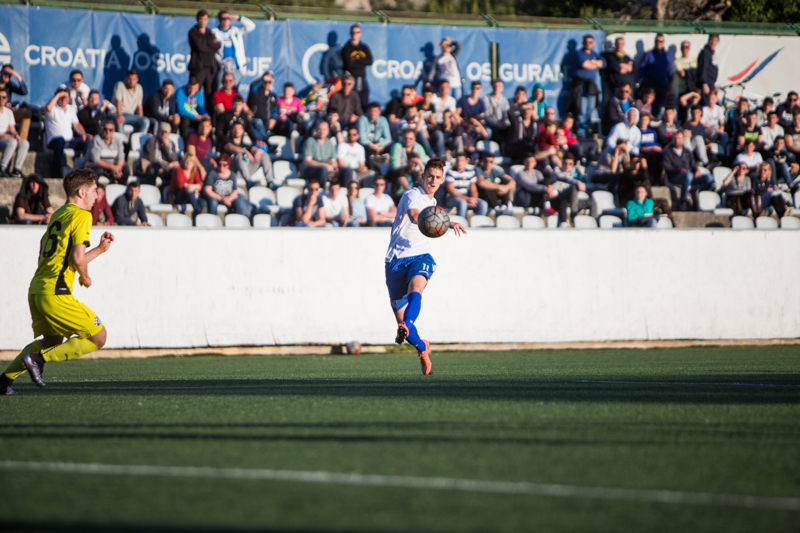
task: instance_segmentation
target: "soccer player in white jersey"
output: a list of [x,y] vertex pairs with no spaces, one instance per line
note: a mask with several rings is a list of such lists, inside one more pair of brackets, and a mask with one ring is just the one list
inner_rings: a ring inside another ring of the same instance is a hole
[[[406,192],[399,202],[395,219],[392,228],[390,244],[385,259],[385,274],[391,302],[398,324],[396,343],[401,344],[406,340],[418,350],[422,373],[427,376],[431,371],[430,350],[430,342],[421,338],[416,329],[415,322],[420,313],[422,293],[437,266],[429,252],[429,238],[422,234],[417,225],[418,216],[425,208],[436,205],[435,194],[444,181],[444,162],[440,159],[430,159],[426,165],[421,180],[421,185]],[[466,233],[462,225],[451,222],[450,227],[457,236]]]

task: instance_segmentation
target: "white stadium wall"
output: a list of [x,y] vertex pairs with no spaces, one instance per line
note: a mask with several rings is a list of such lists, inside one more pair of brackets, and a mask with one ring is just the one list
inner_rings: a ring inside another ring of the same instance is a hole
[[[800,231],[670,230],[517,230],[478,229],[459,239],[450,234],[432,242],[432,252],[439,266],[425,295],[419,325],[426,338],[439,343],[501,343],[636,340],[793,338],[800,336]],[[92,288],[75,287],[75,296],[98,313],[109,331],[108,349],[171,348],[345,343],[356,339],[367,344],[390,344],[396,331],[384,282],[383,259],[389,232],[384,229],[193,229],[111,228],[117,239],[110,251],[91,264]],[[34,270],[42,228],[0,227],[0,351],[23,347],[32,337],[26,294]],[[95,246],[102,232],[96,227],[91,238]]]

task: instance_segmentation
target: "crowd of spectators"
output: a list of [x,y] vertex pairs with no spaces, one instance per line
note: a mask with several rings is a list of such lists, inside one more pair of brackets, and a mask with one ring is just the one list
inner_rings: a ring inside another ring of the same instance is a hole
[[[592,36],[584,36],[571,73],[571,104],[559,121],[543,85],[536,84],[529,95],[524,87],[517,87],[511,100],[504,97],[505,84],[497,78],[484,96],[482,82],[464,83],[457,58],[461,45],[447,37],[437,44],[441,51],[422,75],[421,95],[415,85],[407,85],[383,107],[370,99],[365,70],[374,60],[357,24],[350,27],[351,40],[341,48],[341,75],[300,95],[289,81],[276,93],[272,72],[265,72],[240,94],[246,52],[242,36],[256,27],[250,19],[221,10],[215,27],[210,29],[208,14],[202,9],[187,37],[192,51],[187,82],[179,86],[167,78],[153,94],[146,95],[133,68],[115,85],[111,102],[85,83],[81,71],[75,70],[44,107],[44,144],[52,154],[52,176],[63,175],[66,149],[72,149],[81,165],[94,170],[102,182],[129,185],[111,206],[102,196],[93,213],[96,224],[147,224],[145,209],[138,195],[140,183],[160,186],[168,203],[216,214],[221,203],[230,211],[251,217],[259,210],[239,191],[259,184],[275,188],[283,184],[273,170],[270,138],[279,134],[292,144],[293,159],[306,186],[285,221],[296,226],[332,226],[391,225],[399,197],[418,182],[427,160],[436,156],[448,162],[438,202],[461,216],[511,213],[516,208],[558,216],[560,226],[568,227],[579,212],[598,216],[597,206],[586,193],[595,188],[608,189],[628,212],[627,225],[651,227],[658,215],[692,208],[692,193],[716,187],[710,170],[723,164],[733,169],[722,185],[726,204],[739,213],[757,214],[770,207],[781,216],[792,209],[781,192],[797,190],[800,147],[800,107],[794,92],[777,105],[768,97],[757,110],[744,97],[729,111],[719,105],[715,51],[720,38],[713,34],[697,57],[688,42],[681,43],[680,58],[672,58],[660,33],[638,62],[626,54],[624,37],[617,37],[608,51],[598,54]],[[30,108],[10,105],[12,95],[26,96],[27,84],[11,65],[4,65],[0,77],[0,174],[18,177],[29,148]],[[13,220],[22,223],[46,222],[50,211],[45,182],[37,175],[26,179],[14,205]],[[127,161],[132,133],[146,134],[138,159],[130,169]],[[676,204],[651,197],[654,184],[674,187]],[[362,200],[357,197],[362,186],[375,191]]]

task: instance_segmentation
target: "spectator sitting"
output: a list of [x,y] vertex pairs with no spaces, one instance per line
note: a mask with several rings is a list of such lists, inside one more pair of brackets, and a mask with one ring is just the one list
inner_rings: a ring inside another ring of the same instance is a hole
[[274,133],[288,137],[295,128],[295,124],[301,124],[304,120],[303,116],[305,112],[305,108],[301,100],[295,96],[295,90],[294,85],[290,82],[285,82],[283,89],[283,96],[277,98],[277,113]]
[[[231,171],[240,173],[245,183],[248,188],[258,184],[276,187],[283,184],[275,182],[271,160],[267,152],[257,146],[244,146],[244,127],[241,122],[233,122],[233,126],[224,146],[224,152],[230,155],[232,160]],[[259,168],[263,171],[265,182],[253,180],[252,176],[257,173]]]
[[160,122],[165,122],[170,123],[174,131],[178,131],[180,126],[181,118],[178,113],[176,99],[174,96],[174,85],[171,79],[165,79],[162,83],[160,89],[149,96],[144,105],[144,116],[149,119],[154,133],[157,133],[157,127]]
[[135,181],[127,184],[126,192],[115,200],[112,206],[113,218],[118,225],[134,226],[148,226],[146,210],[141,198],[139,198],[140,190],[140,186],[139,182]]
[[577,130],[579,138],[584,138],[588,136],[592,117],[596,112],[598,95],[600,94],[600,86],[599,71],[606,67],[606,61],[598,53],[593,50],[594,40],[592,36],[587,34],[583,38],[583,44],[582,49],[577,51],[576,67],[573,79],[573,85],[572,106],[578,114],[578,121]]
[[[525,104],[530,102],[527,97],[526,88],[523,86],[518,86],[515,90],[513,101],[510,104],[508,114],[509,119],[514,116],[518,117],[522,115],[522,109]],[[536,113],[534,108],[534,120],[538,121],[540,117]]]
[[525,208],[542,207],[544,200],[545,188],[545,184],[549,182],[542,173],[536,169],[537,162],[534,153],[527,153],[523,159],[524,168],[518,171],[516,178],[517,185],[513,204]]
[[716,142],[719,147],[719,153],[725,154],[727,149],[728,136],[725,130],[725,110],[721,106],[717,105],[718,97],[716,92],[712,92],[708,97],[708,104],[702,108],[702,113],[701,122],[705,129],[704,137],[711,142]]
[[[439,83],[437,94],[433,97],[431,102],[434,110],[433,117],[433,122],[439,125],[443,123],[445,111],[449,111],[455,115],[456,113],[457,103],[454,97],[450,95],[450,85],[448,81],[444,80]],[[457,116],[454,120],[457,122],[461,120],[461,116]]]
[[547,216],[558,213],[559,227],[565,228],[569,227],[569,208],[573,215],[577,215],[582,209],[590,209],[593,216],[597,216],[595,204],[591,199],[581,200],[579,196],[579,191],[586,191],[585,184],[575,177],[574,162],[570,153],[570,163],[564,163],[565,171],[561,171],[558,167],[554,170],[544,184],[545,192],[543,213]]
[[360,95],[354,91],[355,80],[352,74],[346,72],[342,77],[342,90],[336,92],[330,97],[327,109],[329,112],[333,110],[338,112],[343,123],[347,124],[356,122],[363,113]]
[[326,225],[326,212],[323,199],[324,195],[321,191],[321,185],[314,177],[308,181],[307,189],[303,194],[296,197],[293,202],[293,210],[290,225],[300,227],[321,227]]
[[359,227],[367,224],[367,213],[365,204],[363,199],[359,198],[360,185],[354,181],[347,184],[347,197],[350,217],[347,226],[354,227]]
[[171,127],[169,123],[160,123],[158,134],[149,137],[142,148],[139,164],[136,174],[143,176],[143,182],[154,186],[158,177],[161,177],[164,183],[169,179],[172,170],[180,165],[178,155],[175,151],[170,140]]
[[707,152],[707,146],[708,142],[705,136],[706,132],[706,128],[702,123],[702,109],[698,106],[693,106],[691,110],[691,120],[683,124],[686,141],[686,148],[692,150],[697,160],[705,166],[709,163]]
[[535,142],[538,131],[538,126],[534,116],[534,108],[532,103],[529,102],[522,105],[522,114],[518,117],[511,114],[510,119],[511,125],[506,143],[506,154],[515,161],[521,160],[529,152],[535,150]]
[[598,144],[592,139],[587,139],[580,142],[575,136],[573,130],[574,122],[574,118],[571,113],[567,113],[562,120],[562,127],[557,129],[557,141],[562,151],[572,153],[576,161],[580,161],[585,165],[589,162],[597,161],[598,155]]
[[779,121],[783,127],[787,127],[792,123],[794,114],[800,107],[798,104],[798,93],[795,91],[790,91],[787,95],[786,101],[779,105],[776,111],[779,116]]
[[558,155],[558,145],[555,134],[557,129],[557,124],[549,120],[545,122],[544,130],[540,132],[536,140],[536,157],[538,161],[544,161],[546,165],[550,165],[554,167],[561,167],[561,160]]
[[[26,84],[20,74],[16,72],[10,63],[6,63],[0,70],[0,89],[7,89],[8,93],[8,99],[4,106],[10,107],[14,93],[21,96],[28,96],[28,89]],[[22,139],[27,139],[32,116],[31,109],[26,105],[20,105],[13,111],[16,122],[20,124],[19,134]]]
[[334,179],[329,184],[329,190],[328,194],[323,196],[323,205],[325,209],[325,213],[327,225],[335,227],[343,227],[347,225],[350,219],[349,208],[349,203],[346,194],[341,191],[341,183]]
[[597,218],[599,215],[596,204],[593,199],[581,199],[578,193],[586,191],[585,179],[578,168],[575,165],[575,159],[572,154],[568,153],[564,155],[563,164],[563,168],[555,168],[552,175],[560,182],[566,183],[572,187],[573,191],[570,191],[570,206],[573,217],[577,215],[580,211],[588,209],[593,217]]
[[790,158],[790,161],[794,162],[795,160],[800,159],[800,108],[794,112],[791,124],[784,129],[785,134],[784,137],[786,145],[786,149]]
[[405,131],[402,138],[402,144],[398,142],[393,145],[390,160],[390,169],[389,176],[393,184],[394,195],[401,195],[412,187],[414,182],[413,172],[416,168],[412,164],[412,156],[416,156],[424,166],[427,162],[428,158],[423,146],[416,142],[416,137],[413,131]]
[[46,146],[53,151],[52,172],[52,177],[61,177],[65,160],[64,151],[66,147],[75,150],[75,157],[79,156],[83,151],[89,138],[79,121],[74,107],[69,105],[69,94],[65,85],[60,85],[54,96],[45,107],[46,114],[45,123],[45,132]]
[[192,76],[186,86],[179,88],[175,95],[177,110],[180,116],[180,133],[181,137],[186,138],[190,127],[196,129],[198,128],[198,123],[204,119],[210,119],[205,107],[205,98],[198,79]]
[[219,202],[236,213],[250,218],[252,206],[245,198],[240,195],[236,185],[236,177],[231,171],[231,160],[228,154],[223,153],[217,160],[217,170],[208,171],[203,188],[203,195],[208,203],[208,213],[217,215]]
[[644,185],[648,197],[651,197],[651,183],[649,179],[648,162],[644,157],[638,156],[632,156],[626,161],[622,161],[622,166],[617,189],[620,205],[625,205],[629,201],[635,198],[636,194],[636,188],[640,185]]
[[479,197],[485,201],[490,209],[496,209],[500,212],[513,207],[512,202],[516,186],[515,181],[504,171],[502,167],[494,165],[494,155],[490,153],[483,153],[480,162],[480,166],[476,169],[477,173],[477,186]]
[[660,183],[663,170],[663,150],[661,146],[658,142],[658,135],[650,126],[652,118],[650,114],[643,114],[640,119],[639,123],[639,127],[641,134],[640,153],[647,161],[647,165],[652,171],[652,177]]
[[429,140],[429,135],[425,120],[420,116],[419,111],[416,105],[412,105],[407,108],[405,117],[398,123],[397,131],[399,135],[408,130],[414,131],[416,136],[416,140],[420,143],[428,154],[434,153]]
[[774,177],[772,176],[769,164],[765,163],[760,163],[757,168],[757,177],[754,181],[753,187],[755,192],[755,205],[756,209],[754,213],[755,217],[761,216],[761,210],[771,205],[775,210],[776,216],[780,219],[785,216],[792,216],[792,208],[787,208],[786,203],[781,191],[778,187]]
[[127,184],[130,172],[125,161],[125,151],[122,141],[114,136],[115,128],[114,121],[108,120],[104,123],[101,133],[93,138],[84,166],[93,170],[97,176],[105,176],[113,183]]
[[601,124],[603,133],[607,135],[610,133],[614,125],[625,121],[625,115],[629,109],[635,105],[631,97],[632,87],[629,83],[623,83],[617,90],[615,94],[611,95],[606,102]]
[[104,124],[109,118],[109,112],[112,106],[108,100],[101,100],[100,92],[96,90],[91,90],[85,105],[77,114],[77,118],[87,134],[92,136],[96,136],[100,134]]
[[456,155],[456,163],[455,168],[448,168],[445,174],[445,189],[447,196],[444,205],[447,209],[456,208],[458,216],[466,217],[468,208],[474,210],[477,215],[486,215],[488,211],[488,203],[479,197],[477,186],[477,172],[473,169],[466,169],[469,160],[467,154],[461,152]]
[[779,120],[778,114],[775,111],[768,114],[768,121],[767,125],[763,126],[760,131],[761,135],[761,142],[760,149],[763,151],[767,151],[771,150],[776,138],[785,136],[783,127],[778,124]]
[[664,169],[670,182],[681,186],[680,210],[688,211],[688,195],[690,191],[713,189],[714,181],[711,175],[702,173],[698,169],[691,151],[684,148],[684,132],[679,130],[673,137],[673,142],[671,147],[664,151]]
[[502,80],[498,79],[494,79],[492,83],[493,94],[485,96],[483,100],[486,112],[486,124],[488,128],[492,132],[491,137],[496,142],[501,143],[505,140],[507,132],[510,126],[510,122],[508,118],[508,113],[510,109],[510,105],[507,98],[503,96],[504,85]]
[[[29,148],[29,144],[27,140],[21,138],[16,129],[14,113],[7,107],[8,99],[8,89],[0,89],[0,151],[2,151],[2,158],[0,161],[0,177],[21,177],[21,170],[26,158]],[[16,157],[14,169],[9,171],[9,166],[12,158],[16,153]]]
[[[394,131],[401,119],[405,116],[407,108],[416,103],[416,95],[414,86],[408,85],[403,85],[400,96],[392,98],[386,106],[383,115],[387,118],[394,135]],[[432,101],[436,107],[436,97]]]
[[235,82],[233,73],[225,73],[222,78],[222,87],[214,93],[213,107],[214,113],[218,116],[226,111],[230,111],[233,107],[233,98],[239,94],[234,88]]
[[199,214],[207,205],[205,198],[200,197],[206,177],[206,173],[201,165],[196,164],[196,158],[188,153],[184,155],[180,166],[173,169],[169,186],[169,203],[181,206],[181,212],[185,212],[185,206],[187,203],[192,206],[194,215]]
[[692,113],[691,111],[693,107],[698,107],[701,105],[702,99],[700,91],[696,89],[685,94],[679,98],[680,109],[683,110],[683,116],[681,118],[683,122],[690,121],[692,118]]
[[253,87],[248,98],[247,104],[253,114],[252,118],[250,121],[256,136],[254,140],[266,142],[269,136],[270,131],[274,129],[276,121],[275,117],[277,113],[277,95],[272,91],[273,79],[273,72],[267,71],[262,76],[261,82]]
[[610,145],[602,152],[598,162],[598,167],[591,177],[591,182],[595,184],[602,184],[607,185],[609,192],[616,193],[621,171],[630,160],[630,156],[626,140],[624,139],[617,139],[613,150],[609,152]]
[[627,216],[626,218],[628,227],[638,227],[657,228],[657,219],[654,214],[653,209],[653,200],[647,197],[647,192],[644,185],[640,184],[635,188],[635,198],[628,201],[626,205]]
[[752,187],[750,176],[750,171],[745,163],[741,163],[734,166],[733,170],[723,181],[722,185],[726,200],[726,206],[734,211],[734,215],[743,215],[748,208],[754,213],[757,211],[754,194]]
[[329,126],[327,122],[323,121],[318,124],[314,132],[314,136],[305,140],[303,147],[303,164],[302,177],[307,180],[315,179],[322,188],[324,189],[329,179],[335,176],[340,172],[336,158],[336,148],[333,140],[329,138]]
[[795,188],[791,176],[791,172],[789,164],[789,156],[786,149],[784,137],[776,137],[770,150],[765,153],[766,157],[766,161],[772,168],[772,174],[778,183],[783,182],[792,189]]
[[392,226],[396,213],[396,206],[390,195],[385,193],[386,185],[386,180],[380,175],[375,178],[373,183],[374,189],[374,193],[368,196],[365,200],[365,205],[367,212],[368,224],[371,226]]
[[486,107],[484,102],[480,95],[482,88],[480,81],[473,81],[471,85],[471,91],[469,95],[465,95],[457,102],[456,114],[463,118],[466,118],[472,115],[484,126],[486,123]]
[[608,83],[611,92],[617,92],[620,87],[626,84],[632,87],[637,81],[634,71],[634,61],[624,52],[625,42],[623,37],[616,37],[614,44],[614,49],[604,54],[607,66],[606,71]]
[[91,212],[93,221],[92,224],[98,226],[109,226],[114,224],[114,219],[111,207],[108,203],[104,184],[97,184],[97,200],[92,207]]
[[365,149],[359,142],[359,132],[358,128],[355,124],[351,124],[348,128],[348,135],[347,142],[339,143],[336,148],[336,156],[339,168],[343,169],[344,183],[347,184],[351,181],[355,180],[361,183],[374,177],[375,172],[367,168],[366,163]]
[[637,99],[635,102],[635,106],[640,113],[641,114],[652,114],[653,103],[655,99],[656,94],[654,89],[651,88],[645,91],[641,99]]
[[189,135],[186,145],[186,152],[195,157],[207,172],[215,168],[217,155],[214,151],[212,142],[210,138],[212,127],[211,118],[204,117],[199,120],[197,132]]
[[755,149],[756,147],[755,142],[751,140],[746,140],[744,151],[739,153],[734,160],[734,165],[744,164],[748,167],[752,180],[756,181],[759,177],[758,173],[758,167],[762,164],[763,160],[761,154]]
[[124,125],[128,125],[132,126],[135,132],[147,132],[150,123],[143,115],[143,88],[138,82],[138,73],[136,69],[130,69],[126,74],[124,81],[117,82],[114,91],[114,103],[117,113],[116,123],[119,132],[124,132]]
[[629,154],[638,154],[641,146],[641,132],[637,125],[639,121],[639,112],[634,106],[626,111],[626,121],[617,124],[613,127],[606,140],[606,151],[611,151],[613,147],[617,146],[617,140],[625,140]]
[[664,112],[663,118],[656,131],[659,144],[664,148],[671,144],[675,133],[681,128],[675,123],[676,117],[676,112],[675,108],[669,107]]
[[447,109],[443,114],[443,120],[441,124],[436,125],[431,134],[433,142],[432,148],[434,152],[432,155],[439,158],[444,159],[449,155],[448,151],[452,146],[455,139],[456,127],[455,119],[460,118],[452,112]]
[[258,138],[257,134],[253,127],[246,111],[246,105],[243,98],[240,95],[236,94],[233,99],[232,109],[224,112],[217,117],[217,136],[222,140],[226,139],[230,135],[232,127],[236,122],[242,124],[244,131],[250,138],[252,143],[259,147],[265,147],[266,143]]
[[54,210],[49,201],[48,187],[45,181],[41,177],[36,174],[31,174],[22,180],[20,189],[14,200],[13,209],[11,219],[12,223],[23,224],[48,224],[51,216]]
[[90,88],[83,80],[83,73],[77,69],[70,72],[69,79],[70,104],[75,106],[78,112],[87,104],[90,92]]
[[359,142],[364,148],[366,157],[383,154],[388,150],[392,143],[391,131],[387,119],[380,115],[380,106],[376,103],[370,103],[367,108],[366,114],[362,115],[357,122],[359,137]]
[[726,123],[725,128],[730,138],[735,139],[739,136],[746,126],[749,106],[748,102],[746,98],[739,98],[736,102],[735,108],[730,110],[726,114]]
[[774,111],[774,102],[771,97],[767,97],[763,100],[761,108],[756,109],[758,118],[757,121],[758,126],[763,128],[766,124],[767,125],[769,113]]
[[651,88],[655,90],[655,99],[652,105],[652,116],[659,117],[664,106],[674,75],[672,55],[665,48],[665,36],[660,33],[656,35],[654,49],[645,53],[638,65],[638,71],[642,81],[642,88],[645,92]]
[[338,145],[339,143],[344,142],[344,136],[342,130],[342,124],[340,121],[338,112],[334,110],[335,111],[328,111],[324,121],[328,123],[329,129],[329,138],[333,141],[334,145]]

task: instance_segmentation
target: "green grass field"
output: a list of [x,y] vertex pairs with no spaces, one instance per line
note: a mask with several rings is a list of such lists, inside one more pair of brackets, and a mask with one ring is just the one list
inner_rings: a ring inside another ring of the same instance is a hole
[[[700,349],[447,353],[433,353],[434,375],[422,377],[415,355],[199,357],[138,360],[80,360],[46,367],[47,388],[39,391],[25,376],[14,384],[19,396],[0,398],[0,531],[291,531],[799,531],[800,520],[800,347]],[[491,482],[528,482],[533,488],[554,484],[604,489],[588,494],[547,495],[487,492],[479,487],[469,491],[427,487],[429,478]],[[422,478],[422,487],[390,486],[382,482],[304,482],[298,472],[321,472]],[[751,507],[697,499],[696,493],[764,496]],[[86,464],[159,466],[150,471],[86,472]],[[677,491],[687,500],[670,504],[648,497],[658,490]],[[245,479],[261,469],[290,471],[287,479]],[[235,475],[214,475],[215,470],[174,470],[175,466],[247,469]],[[54,472],[54,462],[70,463],[79,472]],[[45,471],[30,471],[32,461],[44,463]],[[779,497],[789,508],[772,508]],[[605,489],[640,489],[621,493]]]

